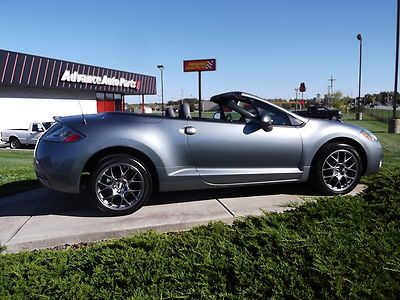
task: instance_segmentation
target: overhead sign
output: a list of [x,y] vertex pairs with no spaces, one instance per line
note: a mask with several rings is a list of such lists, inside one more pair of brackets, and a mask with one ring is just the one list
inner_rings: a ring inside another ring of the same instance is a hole
[[100,85],[104,85],[129,88],[135,89],[139,88],[139,82],[132,80],[127,80],[121,76],[120,78],[112,77],[111,78],[105,75],[103,77],[99,76],[95,76],[86,74],[82,74],[75,71],[71,73],[71,71],[67,69],[64,72],[60,80],[64,82],[84,83]]
[[183,66],[184,72],[192,72],[211,71],[215,71],[216,69],[216,59],[203,59],[199,60],[186,60],[183,62]]

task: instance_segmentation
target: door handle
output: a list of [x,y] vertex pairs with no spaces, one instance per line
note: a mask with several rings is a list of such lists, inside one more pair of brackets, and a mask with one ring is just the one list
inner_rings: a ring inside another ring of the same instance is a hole
[[188,135],[193,135],[197,132],[196,128],[195,128],[191,126],[188,126],[184,128],[184,133]]

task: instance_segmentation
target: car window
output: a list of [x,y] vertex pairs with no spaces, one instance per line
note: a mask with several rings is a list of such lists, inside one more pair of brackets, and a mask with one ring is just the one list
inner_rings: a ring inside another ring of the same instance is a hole
[[38,131],[38,123],[37,125],[36,123],[32,125],[32,131]]
[[228,122],[237,121],[240,119],[241,115],[233,110],[229,107],[224,105],[219,105],[219,108],[216,110],[208,112],[203,112],[202,115],[202,119],[210,119],[215,121]]
[[260,112],[260,114],[266,113],[270,116],[272,121],[272,125],[277,125],[290,126],[292,125],[287,114],[286,114],[277,108],[266,103],[260,102],[260,108],[259,106]]
[[267,104],[263,102],[257,102],[255,103],[246,99],[241,99],[232,103],[228,105],[230,106],[219,104],[219,110],[211,113],[208,115],[203,114],[203,118],[211,118],[215,120],[223,122],[240,123],[246,123],[252,121],[256,118],[259,118],[266,111],[271,118],[272,124],[275,125],[291,126],[292,124],[287,114],[273,106]]
[[42,123],[44,127],[46,130],[49,129],[54,122],[46,122]]

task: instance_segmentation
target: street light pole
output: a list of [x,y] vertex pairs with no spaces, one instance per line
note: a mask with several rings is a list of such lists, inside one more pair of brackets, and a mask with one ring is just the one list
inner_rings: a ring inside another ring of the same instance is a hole
[[361,97],[361,81],[362,55],[362,38],[361,34],[357,34],[357,36],[356,36],[360,43],[360,48],[359,53],[360,51],[359,58],[359,73],[358,92],[358,107],[356,115],[356,119],[358,120],[362,120],[362,116]]
[[396,39],[396,47],[395,66],[395,79],[394,88],[393,107],[393,119],[396,119],[396,114],[397,94],[398,76],[398,72],[399,52],[399,27],[400,19],[399,21],[400,15],[400,0],[398,0],[397,3],[397,20]]
[[159,68],[161,73],[161,99],[162,103],[161,106],[162,114],[164,117],[164,100],[163,83],[163,72],[164,66],[162,65],[157,65],[157,68]]
[[388,126],[388,132],[391,133],[400,133],[400,119],[397,119],[396,111],[397,99],[398,78],[398,74],[399,52],[399,43],[400,11],[400,0],[398,0],[397,3],[397,18],[396,39],[396,45],[395,66],[395,80],[394,85],[393,106],[393,114],[391,119],[389,119]]

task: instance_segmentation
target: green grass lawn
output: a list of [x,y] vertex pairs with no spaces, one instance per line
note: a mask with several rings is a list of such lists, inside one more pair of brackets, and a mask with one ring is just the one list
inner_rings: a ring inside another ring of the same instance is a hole
[[[364,108],[364,114],[367,114],[371,116],[375,116],[378,119],[383,121],[387,121],[388,119],[393,117],[393,111],[391,110],[386,109],[370,108]],[[398,119],[400,116],[400,111],[397,107],[396,111],[396,115]]]
[[40,186],[36,178],[33,168],[33,152],[28,150],[20,150],[16,151],[12,150],[5,150],[1,149],[0,152],[0,197],[2,197],[13,194],[19,192],[26,191],[35,187]]

